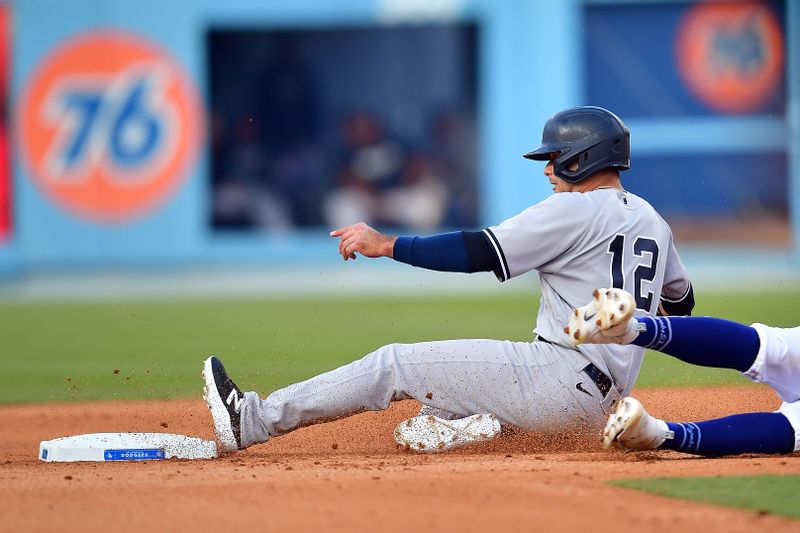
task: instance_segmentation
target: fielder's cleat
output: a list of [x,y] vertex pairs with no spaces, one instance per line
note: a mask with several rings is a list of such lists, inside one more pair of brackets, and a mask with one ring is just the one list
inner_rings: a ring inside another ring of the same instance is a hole
[[222,363],[218,358],[211,356],[204,363],[203,377],[205,382],[204,391],[204,396],[212,415],[216,435],[225,451],[233,451],[241,448],[240,412],[243,398],[243,394],[228,376]]
[[632,319],[636,306],[633,296],[624,290],[611,288],[612,289],[596,289],[593,293],[593,298],[591,302],[575,310],[570,317],[568,325],[564,330],[570,337],[573,343],[577,345],[584,343],[605,344],[609,343],[628,344],[638,336],[637,326],[638,322]]
[[619,404],[615,412],[610,415],[603,434],[603,444],[605,448],[609,448],[616,443],[626,449],[637,450],[643,450],[656,449],[662,445],[665,440],[674,438],[674,432],[670,431],[665,421],[649,415],[640,402],[632,397],[625,397]]
[[501,432],[500,422],[494,414],[477,414],[468,417],[452,420],[446,420],[430,415],[417,416],[402,422],[397,426],[394,432],[394,437],[399,446],[419,452],[440,452],[474,443],[491,440]]

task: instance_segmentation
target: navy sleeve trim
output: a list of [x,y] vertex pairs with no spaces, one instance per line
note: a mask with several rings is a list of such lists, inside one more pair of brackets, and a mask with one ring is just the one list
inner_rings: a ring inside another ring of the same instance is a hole
[[489,238],[483,231],[479,232],[461,232],[466,244],[470,267],[470,272],[486,272],[490,271],[495,272],[499,271],[502,267],[499,259]]
[[685,294],[678,299],[670,299],[663,296],[661,298],[659,311],[661,315],[676,316],[690,316],[695,304],[692,284],[690,283]]
[[500,268],[494,271],[499,281],[503,282],[510,278],[509,268],[504,254],[499,242],[489,228],[482,230],[488,237],[498,259]]

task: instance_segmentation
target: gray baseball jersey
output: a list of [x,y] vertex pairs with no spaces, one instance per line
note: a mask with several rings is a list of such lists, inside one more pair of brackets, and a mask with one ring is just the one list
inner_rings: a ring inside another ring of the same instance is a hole
[[[632,193],[612,188],[603,188],[585,193],[557,193],[498,225],[484,230],[493,243],[503,266],[497,277],[502,281],[538,269],[542,294],[535,333],[556,344],[570,348],[574,347],[563,329],[571,311],[587,302],[594,289],[600,287],[623,288],[635,295],[638,314],[656,315],[661,296],[673,299],[682,297],[689,289],[689,279],[673,244],[671,229],[650,204]],[[644,350],[636,346],[596,345],[581,345],[579,351],[600,369],[608,372],[623,395],[629,393],[638,375]]]

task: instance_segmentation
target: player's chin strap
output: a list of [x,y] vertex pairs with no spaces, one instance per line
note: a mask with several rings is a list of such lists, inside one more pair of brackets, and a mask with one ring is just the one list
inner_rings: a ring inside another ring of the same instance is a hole
[[[581,370],[595,383],[603,398],[601,404],[601,408],[606,415],[610,414],[615,411],[615,407],[617,403],[622,397],[613,382],[611,378],[592,363],[590,363]],[[551,344],[555,344],[550,341],[538,335],[536,341]]]

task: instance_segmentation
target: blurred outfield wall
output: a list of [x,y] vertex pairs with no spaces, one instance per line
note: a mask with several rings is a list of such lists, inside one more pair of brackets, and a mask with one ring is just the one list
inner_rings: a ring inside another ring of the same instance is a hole
[[[545,118],[562,108],[583,104],[604,105],[619,113],[632,129],[633,169],[622,178],[629,189],[646,197],[673,222],[689,231],[726,227],[724,244],[712,230],[692,253],[699,263],[767,260],[785,269],[797,264],[800,227],[800,3],[791,1],[720,3],[515,0],[269,0],[70,0],[20,0],[11,5],[9,128],[12,141],[11,224],[0,246],[0,273],[92,268],[251,265],[327,264],[337,260],[327,236],[332,219],[321,212],[344,204],[354,214],[371,206],[357,194],[338,195],[344,189],[381,195],[378,223],[405,225],[387,215],[390,206],[419,205],[431,210],[431,218],[410,221],[416,231],[494,224],[551,194],[541,168],[520,156],[538,143]],[[397,172],[366,187],[345,170],[364,154],[345,146],[351,132],[365,153],[402,153]],[[270,79],[304,83],[304,100],[272,92]],[[474,173],[474,183],[450,176],[437,186],[431,168]],[[304,61],[305,78],[276,59],[289,41],[287,55]],[[462,125],[460,142],[441,135],[453,122]],[[287,104],[305,119],[275,118]],[[265,69],[279,77],[257,76],[262,52]],[[455,152],[446,162],[435,158],[448,148]],[[248,116],[248,97],[260,107]]]

